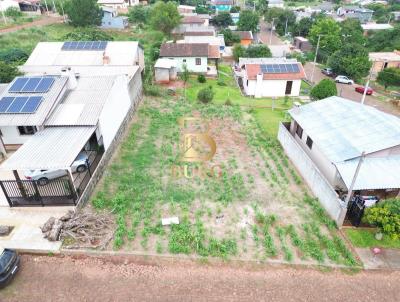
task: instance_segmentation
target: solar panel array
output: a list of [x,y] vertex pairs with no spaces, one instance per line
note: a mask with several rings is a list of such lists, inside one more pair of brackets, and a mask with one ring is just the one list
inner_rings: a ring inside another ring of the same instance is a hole
[[296,73],[300,72],[300,70],[298,64],[263,64],[262,63],[261,68],[262,73]]
[[55,78],[51,77],[21,77],[16,79],[16,80],[13,84],[8,91],[14,93],[44,93],[48,91],[49,91],[55,80]]
[[43,96],[22,96],[14,97],[9,96],[3,97],[0,101],[0,113],[25,113],[27,114],[36,112],[36,111],[43,99]]
[[86,51],[100,51],[98,50],[104,51],[106,48],[108,42],[106,41],[77,41],[79,42],[67,41],[69,42],[64,42],[64,43],[61,49],[63,50],[70,51],[75,51],[79,50]]

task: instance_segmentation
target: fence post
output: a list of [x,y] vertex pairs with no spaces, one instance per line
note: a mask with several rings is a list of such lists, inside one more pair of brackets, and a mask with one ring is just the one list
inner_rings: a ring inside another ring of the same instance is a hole
[[74,205],[76,205],[76,201],[79,197],[75,189],[75,188],[70,170],[66,171],[68,172],[68,180],[67,184],[68,183],[72,198],[74,202]]
[[10,207],[13,207],[13,205],[4,186],[3,181],[0,181],[0,185],[3,191],[8,203]]
[[32,181],[32,184],[35,192],[34,197],[35,200],[40,200],[42,207],[44,207],[43,199],[42,198],[37,187],[36,181]]

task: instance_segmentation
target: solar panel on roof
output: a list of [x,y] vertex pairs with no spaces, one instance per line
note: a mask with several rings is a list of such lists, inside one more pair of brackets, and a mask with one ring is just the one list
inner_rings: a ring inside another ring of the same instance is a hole
[[51,77],[43,77],[40,82],[36,88],[34,92],[43,93],[48,91],[51,87],[55,81],[55,78]]
[[37,109],[41,103],[43,99],[43,97],[41,96],[31,96],[28,100],[25,105],[21,110],[20,112],[23,113],[32,113],[36,112]]
[[64,42],[63,47],[62,45],[61,50],[73,51],[80,50],[105,50],[108,42],[106,41],[81,41],[75,42],[69,41],[71,42]]
[[14,97],[3,97],[0,101],[0,113],[4,113],[8,108],[13,101],[14,99]]
[[11,87],[10,86],[9,92],[20,92],[22,88],[23,88],[29,79],[30,78],[17,78]]
[[16,93],[27,93],[25,92],[34,93],[43,93],[49,91],[55,80],[55,78],[51,77],[24,77],[22,78],[18,78],[14,83],[9,90],[9,92]]
[[42,78],[29,78],[27,83],[25,85],[20,91],[21,92],[34,92],[39,83],[40,83],[41,79]]
[[28,101],[29,97],[16,97],[8,108],[5,112],[8,113],[19,113],[26,103]]
[[298,64],[261,64],[263,65],[260,65],[262,73],[298,73],[299,71],[299,69]]

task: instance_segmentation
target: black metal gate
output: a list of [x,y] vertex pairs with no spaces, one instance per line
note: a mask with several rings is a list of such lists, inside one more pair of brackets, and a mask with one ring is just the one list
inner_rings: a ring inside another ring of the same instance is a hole
[[60,206],[75,205],[78,198],[73,185],[70,182],[68,178],[61,178],[57,179],[49,180],[47,184],[41,185],[36,180],[23,180],[19,181],[15,180],[8,180],[0,181],[0,185],[8,202],[10,207],[27,206]]
[[347,218],[351,223],[354,226],[358,227],[360,224],[364,213],[365,207],[364,202],[360,196],[356,196],[350,200],[348,206],[347,214]]

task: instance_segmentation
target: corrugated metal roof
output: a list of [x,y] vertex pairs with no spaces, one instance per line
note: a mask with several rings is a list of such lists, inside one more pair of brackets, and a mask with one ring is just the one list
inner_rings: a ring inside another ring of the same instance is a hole
[[156,62],[154,66],[156,68],[164,68],[168,69],[172,67],[176,67],[177,64],[175,60],[173,60],[165,58],[159,58]]
[[334,162],[339,162],[359,157],[364,150],[367,154],[392,147],[400,144],[400,119],[394,116],[382,112],[372,107],[358,103],[339,97],[334,96],[289,110],[290,114],[300,125],[322,151],[327,158]]
[[8,88],[8,84],[0,84],[0,95]]
[[[393,157],[379,158],[365,158],[362,164],[354,186],[354,190],[390,189],[400,188],[400,156],[391,156]],[[359,159],[353,159],[353,160],[337,163],[336,166],[343,180],[348,188],[349,188],[353,179],[355,171],[359,161]]]
[[[27,93],[9,93],[6,88],[0,96],[0,97],[11,96],[15,96],[39,95],[43,96],[43,100],[35,113],[29,114],[0,114],[0,126],[33,126],[42,125],[48,115],[52,109],[58,99],[66,84],[68,78],[66,77],[55,76],[55,81],[50,90],[46,93],[37,93],[33,94]],[[9,84],[9,88],[10,87],[18,77],[14,79],[14,81]]]
[[45,123],[46,126],[93,126],[97,125],[100,114],[113,86],[117,76],[98,76],[94,77],[81,77],[79,78],[77,87],[69,92],[62,102],[57,107]]
[[42,131],[40,131],[35,134],[4,162],[0,166],[0,170],[16,170],[51,169],[64,169],[70,167],[77,156],[94,132],[97,127],[55,127],[53,128],[46,128]]

